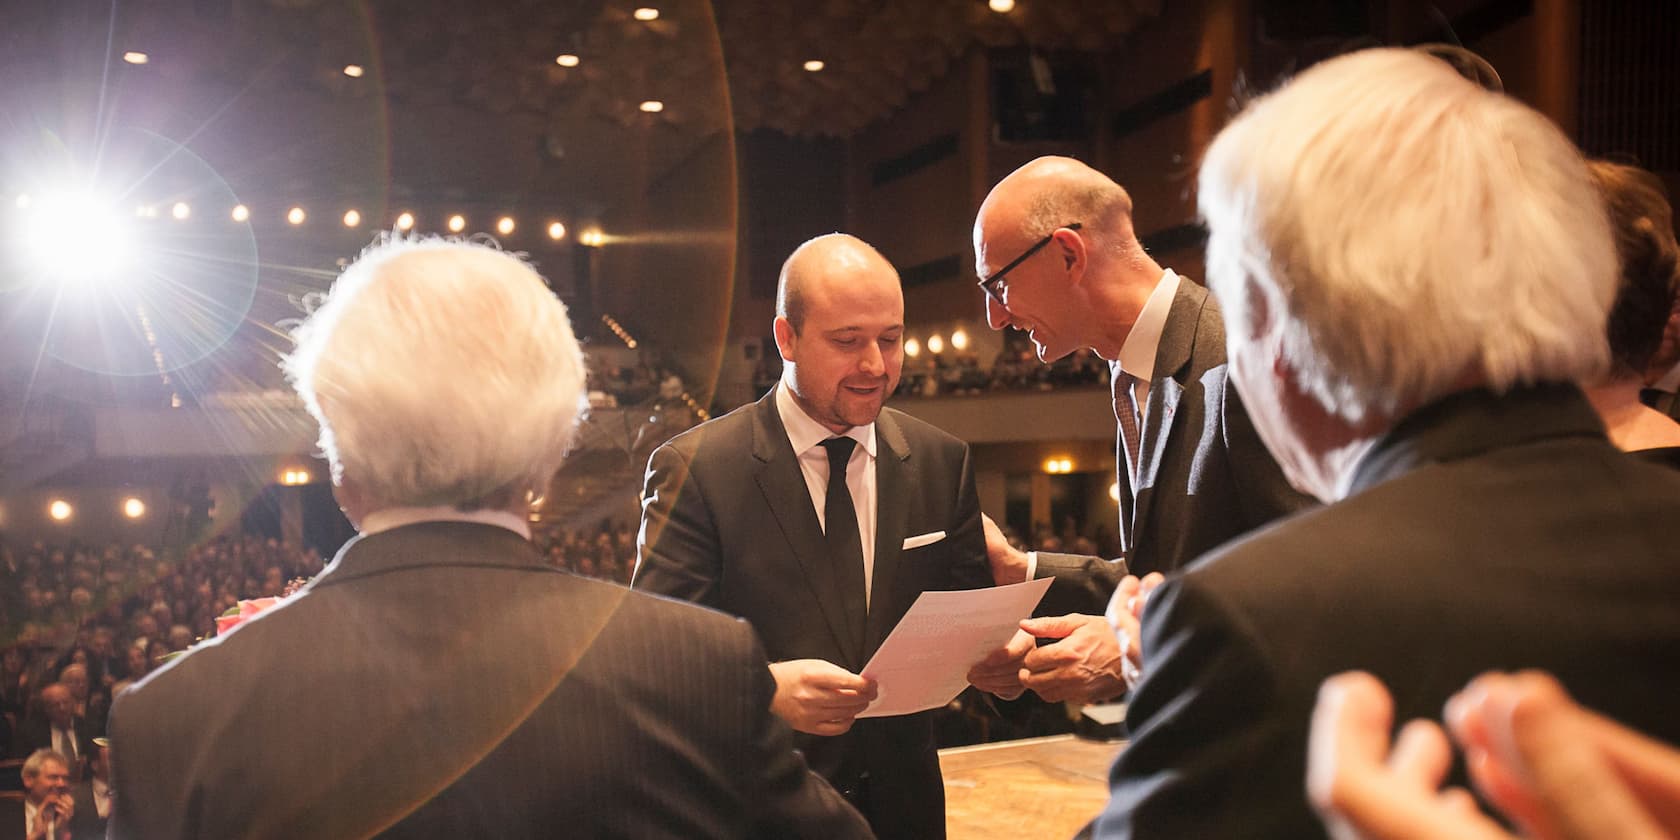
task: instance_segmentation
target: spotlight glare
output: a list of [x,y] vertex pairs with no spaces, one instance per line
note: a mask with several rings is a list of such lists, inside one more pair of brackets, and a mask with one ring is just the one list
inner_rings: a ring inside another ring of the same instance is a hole
[[147,53],[138,51],[127,51],[122,56],[123,60],[128,63],[134,65],[146,65],[149,61],[149,56]]
[[103,285],[117,278],[119,271],[128,267],[135,250],[132,234],[111,203],[84,192],[47,196],[35,202],[18,227],[17,247],[29,261],[38,282],[54,282],[73,287],[89,287]]
[[988,5],[991,10],[1000,14],[1006,14],[1012,11],[1016,5],[1015,0],[989,0]]
[[405,211],[398,216],[396,220],[396,227],[400,230],[405,232],[411,230],[415,223],[415,216],[410,212]]
[[174,219],[178,221],[182,221],[188,219],[191,214],[191,210],[190,205],[185,202],[176,202],[171,209],[171,214]]
[[959,328],[953,331],[950,338],[951,346],[956,350],[961,351],[967,348],[969,343],[968,335],[965,330]]
[[248,206],[240,204],[234,207],[231,212],[231,218],[237,222],[244,222],[248,220],[250,215]]
[[504,216],[499,219],[497,223],[497,231],[503,235],[509,235],[513,233],[516,227],[515,220],[509,216]]
[[134,497],[129,497],[124,501],[122,510],[125,516],[130,519],[139,519],[144,515],[146,508],[145,504],[138,498]]
[[644,22],[650,22],[658,19],[660,15],[660,11],[656,8],[650,7],[641,7],[634,10],[633,15],[636,20]]
[[914,358],[919,357],[921,350],[921,346],[918,340],[914,338],[906,339],[904,347],[904,352],[907,357]]
[[561,54],[556,57],[555,62],[560,66],[569,68],[578,66],[580,62],[579,55],[569,54]]
[[813,59],[804,62],[803,67],[806,71],[815,73],[823,70],[826,66],[824,61]]
[[580,244],[590,247],[598,247],[604,244],[606,238],[604,232],[597,228],[592,228],[582,232],[579,236],[579,240]]
[[1117,482],[1112,482],[1108,492],[1110,499],[1118,503],[1120,496]]
[[68,520],[73,514],[73,508],[69,503],[61,499],[55,499],[49,505],[48,511],[49,515],[53,520],[62,522]]
[[649,100],[641,102],[638,108],[642,111],[648,113],[657,113],[664,110],[664,102],[657,100]]
[[306,220],[306,214],[303,208],[294,206],[288,212],[287,217],[287,221],[294,226],[300,225]]
[[357,209],[349,209],[344,215],[342,219],[344,226],[348,228],[356,228],[361,222],[361,215]]
[[458,233],[464,230],[466,223],[465,217],[459,214],[451,215],[447,222],[448,231]]
[[928,351],[936,355],[941,354],[944,349],[944,340],[940,335],[936,334],[928,337],[926,341],[926,347]]
[[547,231],[549,237],[553,240],[559,240],[563,238],[566,232],[565,226],[560,221],[554,221],[549,224]]
[[349,64],[344,67],[342,71],[345,76],[352,78],[359,78],[363,76],[365,72],[364,68],[360,65],[354,64]]

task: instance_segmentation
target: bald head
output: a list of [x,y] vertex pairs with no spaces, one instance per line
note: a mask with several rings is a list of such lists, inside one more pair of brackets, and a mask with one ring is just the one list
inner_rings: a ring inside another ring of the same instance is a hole
[[784,263],[779,276],[776,303],[776,315],[787,320],[796,333],[802,332],[813,294],[826,294],[830,285],[841,286],[852,283],[871,283],[885,287],[889,281],[894,295],[902,296],[896,269],[872,246],[851,235],[832,233],[808,240],[793,251]]
[[1131,217],[1133,204],[1127,192],[1113,180],[1080,161],[1068,157],[1048,156],[1033,160],[1008,175],[993,188],[980,208],[973,233],[977,255],[988,245],[1003,247],[1001,242],[1033,241],[1058,228],[1078,222],[1095,238],[1118,252],[1136,247]]

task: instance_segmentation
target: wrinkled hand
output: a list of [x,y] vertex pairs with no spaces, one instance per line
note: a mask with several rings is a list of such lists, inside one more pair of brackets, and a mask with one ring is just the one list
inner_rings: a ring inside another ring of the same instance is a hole
[[1020,678],[1024,657],[1033,650],[1036,642],[1033,636],[1024,631],[1018,631],[1008,643],[971,667],[967,676],[968,681],[977,688],[1006,700],[1016,700],[1025,690]]
[[54,837],[60,840],[69,840],[68,824],[74,812],[73,796],[67,794],[50,794],[43,799],[35,824],[35,831],[27,836],[27,840],[36,840],[47,837],[47,830],[49,823],[55,826]]
[[1123,655],[1121,674],[1128,689],[1136,687],[1142,676],[1143,658],[1141,647],[1141,616],[1149,596],[1165,579],[1159,572],[1150,574],[1141,579],[1129,575],[1122,579],[1110,601],[1105,616]]
[[991,518],[982,513],[982,525],[988,557],[991,566],[995,585],[999,586],[1025,582],[1027,569],[1027,560],[1026,555],[1009,544],[1001,530]]
[[877,697],[876,681],[852,673],[832,663],[816,659],[802,659],[773,663],[769,666],[776,683],[776,690],[772,702],[772,712],[783,719],[795,730],[812,734],[831,736],[846,733],[861,712]]
[[1032,649],[1024,658],[1020,681],[1047,701],[1085,703],[1102,702],[1118,696],[1126,690],[1121,668],[1124,659],[1116,637],[1103,617],[1077,614],[1063,616],[1025,619],[1020,623],[1021,629],[1036,637],[1059,640],[1054,643]]

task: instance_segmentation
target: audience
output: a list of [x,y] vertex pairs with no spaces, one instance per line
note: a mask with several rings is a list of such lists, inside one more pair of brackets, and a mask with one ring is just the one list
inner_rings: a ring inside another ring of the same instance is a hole
[[74,804],[70,791],[72,762],[65,756],[50,749],[40,749],[31,753],[20,768],[25,795],[22,799],[0,797],[0,836],[24,838],[28,840],[45,840],[50,837],[62,837],[74,815]]

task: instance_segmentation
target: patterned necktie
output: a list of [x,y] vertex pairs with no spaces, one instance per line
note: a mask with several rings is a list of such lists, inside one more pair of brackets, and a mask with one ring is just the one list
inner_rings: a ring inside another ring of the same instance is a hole
[[1128,480],[1128,486],[1135,491],[1140,453],[1140,433],[1133,387],[1136,377],[1117,368],[1113,380],[1113,397],[1114,409],[1121,433],[1126,461],[1120,471]]
[[867,610],[865,592],[864,560],[856,510],[847,483],[847,464],[857,443],[851,437],[825,439],[821,444],[827,451],[829,470],[825,503],[825,539],[844,607],[848,631],[858,650],[863,651]]

